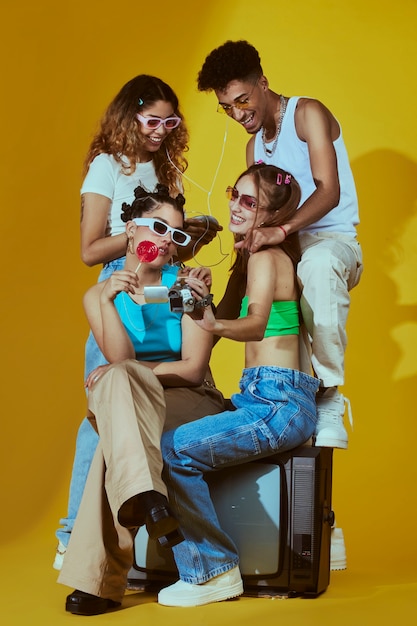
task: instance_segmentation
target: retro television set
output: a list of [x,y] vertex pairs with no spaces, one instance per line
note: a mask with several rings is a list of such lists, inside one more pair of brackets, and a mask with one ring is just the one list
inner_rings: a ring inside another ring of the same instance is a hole
[[[206,478],[221,525],[233,539],[238,549],[245,594],[263,597],[283,596],[292,597],[298,596],[315,597],[325,591],[329,583],[330,573],[330,535],[334,517],[331,505],[332,475],[332,449],[308,446],[298,448],[260,460],[206,474]],[[134,564],[128,575],[128,589],[155,591],[176,581],[178,574],[171,550],[162,549],[156,541],[150,540],[143,526],[136,535]]]

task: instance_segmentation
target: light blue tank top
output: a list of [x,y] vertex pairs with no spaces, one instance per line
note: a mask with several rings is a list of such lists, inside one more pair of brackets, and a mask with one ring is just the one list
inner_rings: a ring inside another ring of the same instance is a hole
[[[181,327],[182,313],[171,313],[169,303],[149,304],[140,305],[134,302],[127,293],[122,292],[117,295],[114,302],[123,324],[133,344],[137,359],[148,361],[175,361],[181,359],[182,334]],[[166,265],[162,268],[162,285],[170,288],[175,281],[178,271],[178,267]]]

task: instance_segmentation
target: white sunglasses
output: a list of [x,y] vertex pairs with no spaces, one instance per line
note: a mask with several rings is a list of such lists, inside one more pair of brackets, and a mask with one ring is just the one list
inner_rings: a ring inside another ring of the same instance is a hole
[[153,130],[157,130],[163,123],[165,130],[172,130],[178,127],[182,121],[180,117],[176,116],[171,116],[164,119],[158,117],[152,116],[147,117],[137,114],[137,117],[142,124],[147,128]]
[[181,230],[173,228],[164,222],[153,218],[134,218],[132,221],[139,226],[148,226],[152,232],[159,236],[164,236],[169,232],[174,243],[180,246],[187,246],[191,240],[191,236],[187,234]]

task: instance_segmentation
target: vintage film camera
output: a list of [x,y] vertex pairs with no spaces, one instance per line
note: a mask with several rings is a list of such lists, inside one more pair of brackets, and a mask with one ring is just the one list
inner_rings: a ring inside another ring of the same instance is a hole
[[176,281],[171,288],[163,286],[144,286],[144,298],[147,303],[162,303],[169,302],[171,312],[191,313],[196,309],[211,305],[213,297],[211,293],[200,301],[197,301],[193,296],[183,277],[178,277]]
[[152,286],[144,287],[144,298],[147,303],[160,303],[169,302],[171,311],[189,313],[193,312],[196,304],[195,298],[192,295],[190,290],[186,284],[183,278],[178,278],[171,288],[163,286]]

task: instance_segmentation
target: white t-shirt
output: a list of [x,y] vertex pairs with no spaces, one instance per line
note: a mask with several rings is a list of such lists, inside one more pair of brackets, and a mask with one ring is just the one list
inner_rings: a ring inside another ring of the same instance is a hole
[[154,191],[158,181],[155,171],[153,161],[142,163],[137,163],[135,171],[132,175],[125,175],[121,169],[121,164],[117,163],[113,156],[103,153],[95,157],[90,166],[81,188],[81,195],[88,192],[99,194],[109,198],[111,202],[106,231],[106,236],[113,236],[125,232],[125,224],[121,219],[121,207],[123,202],[130,204],[134,201],[134,189],[139,185],[150,191]]

